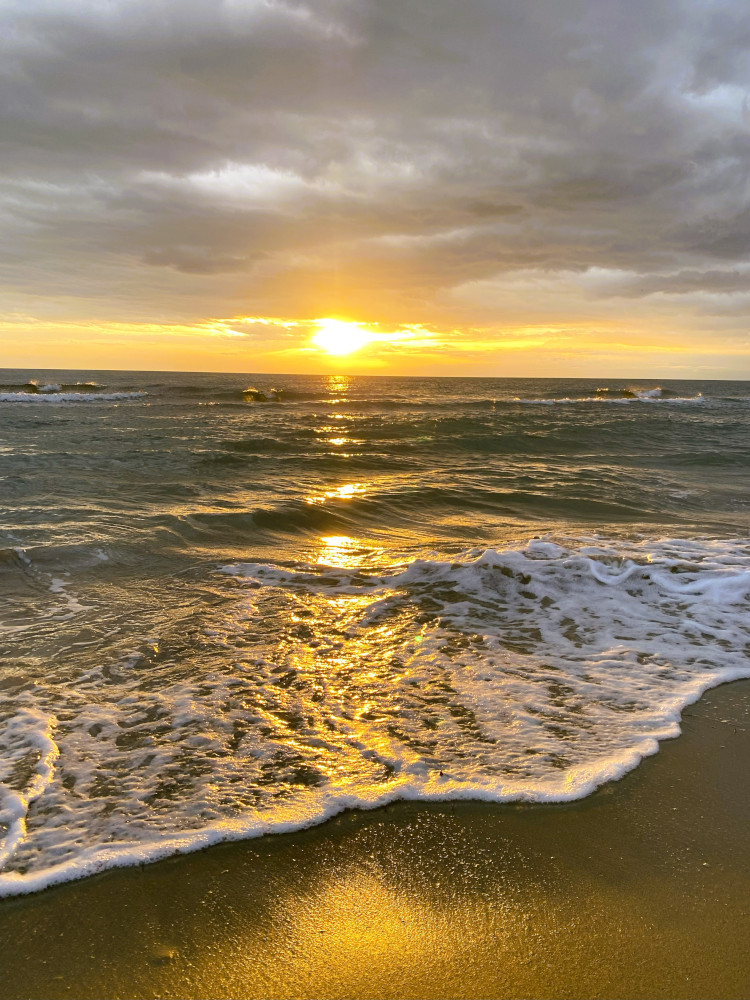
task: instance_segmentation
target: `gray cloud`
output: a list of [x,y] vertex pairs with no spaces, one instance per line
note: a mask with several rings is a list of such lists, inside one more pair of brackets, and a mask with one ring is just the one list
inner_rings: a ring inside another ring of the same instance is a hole
[[187,321],[236,313],[285,316],[358,309],[363,318],[437,322],[452,302],[452,323],[473,318],[470,296],[451,296],[453,289],[534,270],[545,276],[613,272],[580,287],[593,298],[647,297],[655,293],[741,293],[750,245],[748,16],[742,0],[706,4],[703,0],[525,0],[318,0],[313,4],[264,0],[25,0],[0,7],[0,221],[6,234],[2,256],[4,290],[12,303],[41,295],[58,296],[72,313],[124,318],[158,316]]

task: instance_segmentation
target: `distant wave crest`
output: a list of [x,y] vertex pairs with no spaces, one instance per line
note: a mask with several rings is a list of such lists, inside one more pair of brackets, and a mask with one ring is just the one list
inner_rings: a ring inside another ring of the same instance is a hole
[[544,405],[590,403],[614,403],[618,404],[639,403],[657,403],[690,404],[700,403],[704,401],[704,397],[700,392],[693,396],[680,396],[672,391],[658,387],[647,389],[631,389],[625,388],[619,389],[605,388],[597,389],[595,395],[582,397],[526,398],[516,397],[513,402],[530,405]]
[[106,391],[107,387],[93,381],[69,383],[41,383],[35,380],[22,383],[0,384],[0,402],[9,403],[64,403],[112,401],[141,398],[147,395],[146,391],[134,390]]

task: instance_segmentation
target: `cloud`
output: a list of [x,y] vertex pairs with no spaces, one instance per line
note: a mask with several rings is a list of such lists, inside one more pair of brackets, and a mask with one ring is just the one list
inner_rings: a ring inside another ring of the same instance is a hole
[[606,320],[624,299],[639,300],[638,324],[661,323],[666,296],[677,326],[694,324],[697,311],[712,309],[708,296],[741,293],[750,246],[748,27],[742,0],[631,0],[528,0],[524,4],[481,0],[322,0],[313,3],[273,0],[19,0],[0,5],[1,148],[0,217],[5,297],[21,312],[44,296],[50,311],[72,318],[199,323],[207,318],[246,314],[308,318],[340,312],[370,322],[425,323],[470,331],[473,325],[523,321],[519,287],[537,289],[528,316],[570,309]]

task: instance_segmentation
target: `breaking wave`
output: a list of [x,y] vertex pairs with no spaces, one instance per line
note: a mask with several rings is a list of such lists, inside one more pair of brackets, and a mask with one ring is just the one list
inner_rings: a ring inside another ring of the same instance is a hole
[[544,538],[502,550],[471,550],[458,559],[420,558],[389,564],[340,549],[350,564],[236,562],[216,568],[224,600],[192,633],[181,623],[179,639],[145,634],[140,645],[67,680],[49,674],[0,704],[5,717],[0,838],[7,863],[0,880],[0,896],[25,892],[108,868],[139,863],[219,842],[309,826],[348,808],[371,808],[398,799],[557,802],[578,799],[627,772],[679,731],[680,711],[709,687],[750,674],[750,545],[739,540],[671,539],[625,542]]
[[78,383],[42,384],[33,381],[22,384],[0,385],[0,402],[9,403],[63,403],[115,401],[140,398],[147,396],[146,391],[106,391],[106,387],[93,382]]
[[670,390],[659,388],[642,389],[608,388],[596,389],[596,394],[592,396],[541,398],[530,399],[515,397],[515,403],[543,405],[585,403],[614,403],[618,404],[639,403],[658,403],[689,404],[702,403],[705,398],[700,392],[693,396],[681,396]]

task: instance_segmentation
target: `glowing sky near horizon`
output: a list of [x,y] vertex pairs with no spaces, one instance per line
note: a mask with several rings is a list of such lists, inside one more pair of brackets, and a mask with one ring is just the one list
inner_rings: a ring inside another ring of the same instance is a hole
[[432,374],[750,377],[750,20],[742,0],[556,0],[320,0],[307,4],[286,0],[8,0],[0,5],[0,230],[2,234],[0,341],[3,366]]

